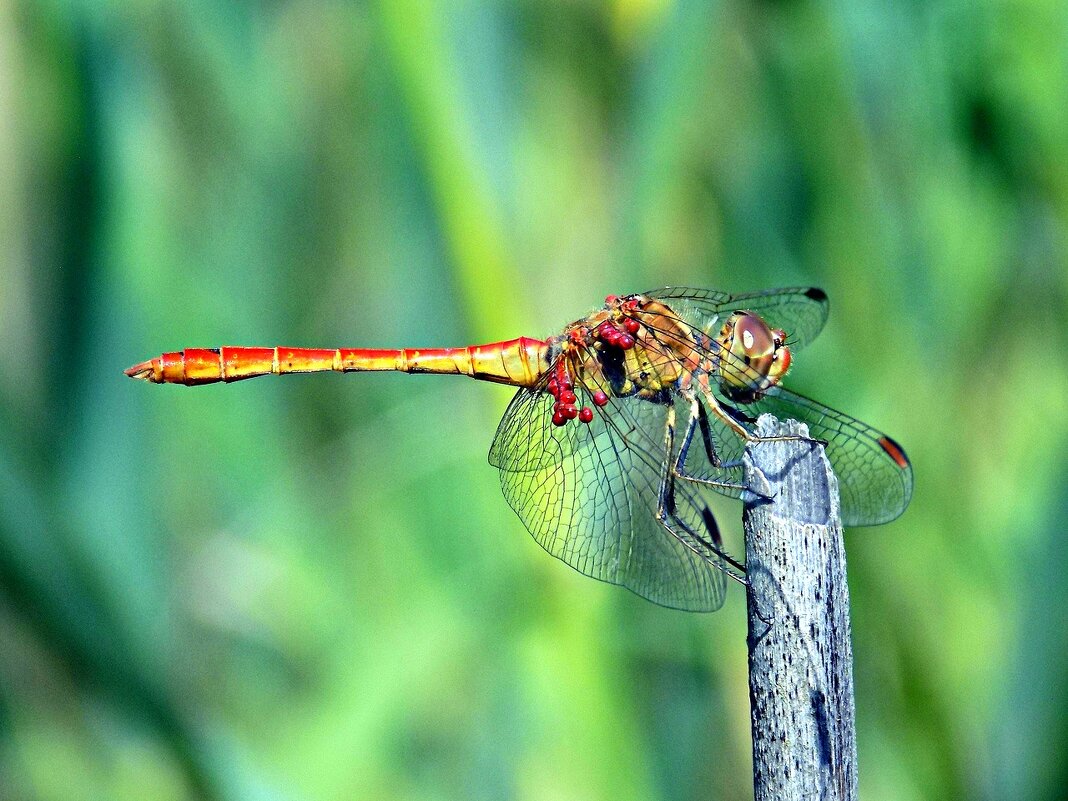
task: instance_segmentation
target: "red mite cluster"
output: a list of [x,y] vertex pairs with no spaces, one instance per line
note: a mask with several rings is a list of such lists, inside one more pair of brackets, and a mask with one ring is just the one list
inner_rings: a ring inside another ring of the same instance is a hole
[[623,330],[618,329],[613,323],[607,321],[603,323],[594,330],[594,337],[613,347],[618,347],[623,350],[627,350],[633,347],[635,343],[634,335],[638,332],[640,325],[636,319],[627,317],[623,322]]
[[[570,378],[562,362],[558,362],[556,366],[556,376],[548,382],[547,389],[552,396],[558,400],[553,407],[552,424],[562,426],[570,420],[577,418],[582,422],[588,424],[593,420],[593,410],[587,406],[583,406],[580,410],[577,405],[577,398]],[[592,395],[592,402],[598,406],[604,406],[610,400],[605,392],[599,390]]]
[[[593,409],[587,406],[578,409],[577,399],[571,379],[562,360],[555,365],[555,376],[549,380],[546,389],[557,401],[553,407],[552,423],[557,426],[561,426],[576,418],[583,423],[589,424],[593,418]],[[640,329],[640,324],[636,319],[628,317],[622,321],[622,330],[610,321],[605,321],[592,331],[593,338],[599,340],[608,346],[628,350],[634,347],[636,335]],[[592,402],[600,408],[608,403],[609,397],[604,391],[598,390],[592,394]],[[612,305],[619,299],[615,296],[608,296],[605,304]]]

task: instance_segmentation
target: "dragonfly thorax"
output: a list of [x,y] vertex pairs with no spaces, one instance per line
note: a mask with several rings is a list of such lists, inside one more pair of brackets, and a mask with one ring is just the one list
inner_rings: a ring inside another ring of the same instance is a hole
[[596,407],[603,406],[612,398],[638,397],[654,403],[667,403],[680,383],[708,373],[714,365],[708,356],[709,350],[718,347],[714,340],[684,324],[667,305],[641,295],[609,296],[603,308],[570,325],[561,336],[550,340],[551,362],[546,388],[556,399],[553,409],[553,423],[561,426],[574,419],[588,423],[593,419],[593,409],[580,405],[587,399]]
[[771,328],[759,315],[741,310],[730,315],[715,338],[684,322],[667,304],[640,294],[623,297],[608,296],[605,307],[568,326],[563,335],[552,340],[553,364],[547,389],[558,400],[553,408],[553,422],[559,426],[575,419],[588,423],[593,419],[593,409],[582,405],[588,398],[601,407],[611,398],[638,397],[654,403],[668,403],[676,391],[698,384],[705,386],[713,375],[729,398],[744,403],[754,402],[784,377],[791,363],[784,330]]

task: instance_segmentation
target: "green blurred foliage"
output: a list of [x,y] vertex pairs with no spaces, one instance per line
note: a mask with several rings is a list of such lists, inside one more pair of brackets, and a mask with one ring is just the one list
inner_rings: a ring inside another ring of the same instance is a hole
[[[1063,532],[1068,510],[1068,268],[1068,6],[1057,2],[697,2],[661,0],[411,3],[28,0],[0,6],[0,799],[726,799],[751,797],[744,600],[737,588],[717,615],[674,613],[578,575],[540,551],[505,505],[485,455],[509,391],[464,380],[382,375],[297,377],[191,390],[130,383],[120,369],[165,350],[221,344],[431,345],[549,334],[613,293],[676,283],[735,290],[818,284],[832,297],[831,324],[795,364],[791,385],[891,432],[913,456],[918,484],[911,509],[894,525],[849,533],[862,798],[1056,799],[1068,781],[1068,548]],[[725,501],[719,515],[738,529],[739,506]]]

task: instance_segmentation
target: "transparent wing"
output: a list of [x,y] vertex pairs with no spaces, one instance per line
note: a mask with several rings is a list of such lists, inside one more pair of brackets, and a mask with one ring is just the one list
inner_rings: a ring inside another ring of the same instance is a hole
[[727,317],[735,311],[751,311],[761,316],[770,327],[786,330],[789,347],[795,351],[802,349],[816,337],[825,325],[829,312],[829,303],[826,293],[817,288],[788,288],[733,295],[719,291],[684,287],[667,287],[643,293],[648,296],[663,301],[686,322],[707,334],[715,336]]
[[[910,501],[913,484],[912,468],[901,446],[885,434],[846,414],[780,387],[773,387],[761,399],[745,404],[733,403],[716,391],[720,406],[729,411],[734,419],[752,431],[759,414],[770,413],[781,419],[794,419],[807,424],[811,437],[827,442],[826,453],[839,481],[843,524],[849,526],[875,525],[891,521],[901,515]],[[687,473],[703,478],[736,483],[742,482],[740,460],[746,443],[720,419],[707,410],[708,430],[719,461],[732,467],[715,467],[710,460],[703,441],[697,437],[689,450],[685,469]],[[738,492],[722,490],[726,494],[737,497]]]
[[667,455],[664,438],[668,407],[635,398],[615,399],[587,425],[575,422],[556,428],[550,422],[553,399],[548,393],[521,389],[508,407],[490,451],[490,462],[499,468],[503,495],[535,539],[545,550],[587,576],[622,586],[660,605],[692,611],[713,611],[723,604],[726,577],[719,567],[723,560],[706,544],[719,538],[699,486],[677,482],[673,498],[674,535],[656,520]]
[[513,397],[505,411],[491,446],[488,457],[491,465],[507,472],[519,472],[539,470],[558,463],[567,455],[574,451],[579,433],[577,425],[554,426],[551,422],[552,409],[555,399],[541,387],[532,390],[520,389]]

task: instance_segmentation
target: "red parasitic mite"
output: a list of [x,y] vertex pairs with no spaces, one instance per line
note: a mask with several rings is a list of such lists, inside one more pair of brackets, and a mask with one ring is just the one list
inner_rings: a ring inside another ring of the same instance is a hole
[[583,423],[589,424],[593,418],[593,410],[589,407],[582,407],[578,415],[578,419]]

